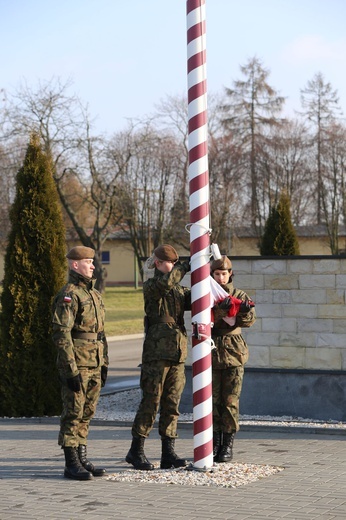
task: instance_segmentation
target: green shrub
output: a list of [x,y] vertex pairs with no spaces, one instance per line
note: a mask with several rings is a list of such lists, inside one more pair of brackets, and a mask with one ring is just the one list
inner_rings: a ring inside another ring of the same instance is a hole
[[284,191],[280,197],[277,207],[272,208],[271,212],[267,220],[261,241],[260,252],[262,256],[285,256],[298,255],[300,254],[297,236],[291,220],[290,209],[290,201],[288,196]]
[[61,414],[60,388],[56,366],[56,352],[51,337],[51,309],[53,297],[66,280],[65,231],[61,213],[61,207],[52,174],[51,160],[41,150],[38,136],[33,134],[30,139],[23,165],[16,177],[16,195],[10,214],[11,226],[5,258],[3,289],[1,296],[2,308],[0,318],[0,356],[2,376],[0,382],[0,416],[40,416]]

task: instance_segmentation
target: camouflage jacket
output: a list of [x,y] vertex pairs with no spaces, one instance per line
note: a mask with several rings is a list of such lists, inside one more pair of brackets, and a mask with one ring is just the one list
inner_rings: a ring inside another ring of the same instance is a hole
[[[108,364],[108,346],[104,332],[105,310],[101,295],[94,287],[96,281],[87,279],[72,270],[69,273],[68,283],[62,288],[54,299],[53,307],[52,330],[53,328],[52,338],[58,350],[57,365],[60,375],[67,378],[77,375],[81,367],[92,368]],[[88,339],[74,338],[74,333],[99,333],[100,339]]]
[[187,355],[187,335],[184,323],[184,310],[191,310],[191,293],[190,289],[182,286],[179,283],[187,272],[182,264],[176,264],[170,273],[163,274],[160,270],[155,269],[154,277],[147,280],[143,285],[144,305],[146,317],[146,333],[143,346],[142,362],[148,362],[161,359],[170,360],[176,362],[185,362]]
[[[220,309],[218,305],[213,308],[214,314],[214,325],[211,330],[212,337],[216,348],[212,349],[212,364],[213,368],[222,369],[232,366],[239,366],[243,365],[248,361],[249,355],[248,347],[241,333],[241,327],[248,328],[254,324],[256,320],[256,315],[254,306],[248,313],[238,313],[235,317],[235,323],[232,327],[222,319],[227,315],[227,311]],[[231,295],[239,299],[244,300],[250,299],[248,295],[243,291],[235,288],[231,282],[221,287]]]

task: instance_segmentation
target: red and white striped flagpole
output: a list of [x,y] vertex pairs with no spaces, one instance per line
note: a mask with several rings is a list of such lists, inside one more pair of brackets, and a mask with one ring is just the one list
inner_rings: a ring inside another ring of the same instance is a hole
[[191,264],[192,318],[192,368],[194,443],[194,468],[201,470],[213,467],[212,383],[211,378],[211,354],[210,273],[209,184],[207,138],[207,97],[206,74],[206,35],[205,0],[187,0],[187,66],[188,88],[188,140],[189,162],[190,208],[190,242]]

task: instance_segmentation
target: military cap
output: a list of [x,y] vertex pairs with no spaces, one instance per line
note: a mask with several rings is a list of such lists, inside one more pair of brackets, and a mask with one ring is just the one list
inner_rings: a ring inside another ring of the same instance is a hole
[[225,255],[222,255],[220,259],[216,260],[213,260],[210,267],[212,272],[216,270],[231,270],[232,268],[232,264],[229,258]]
[[177,252],[171,245],[167,244],[164,244],[159,246],[154,250],[154,254],[159,260],[164,261],[169,261],[176,262],[179,258],[179,256]]
[[83,246],[76,246],[71,249],[70,250],[66,256],[66,258],[74,260],[91,259],[93,259],[95,255],[95,250],[89,247]]

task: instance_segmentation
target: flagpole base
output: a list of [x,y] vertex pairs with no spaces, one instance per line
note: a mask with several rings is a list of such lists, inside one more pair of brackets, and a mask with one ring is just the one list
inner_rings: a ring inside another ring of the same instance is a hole
[[185,469],[189,471],[193,471],[204,472],[204,473],[209,472],[213,472],[214,470],[214,464],[210,467],[205,466],[201,467],[198,467],[191,463]]

